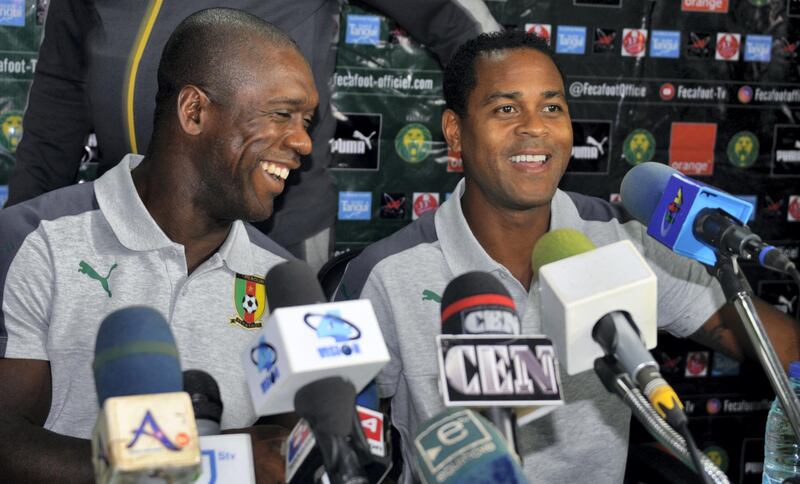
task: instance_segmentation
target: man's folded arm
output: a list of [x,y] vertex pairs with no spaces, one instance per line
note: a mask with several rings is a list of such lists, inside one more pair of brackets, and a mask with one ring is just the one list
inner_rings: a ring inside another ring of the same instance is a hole
[[0,436],[0,472],[6,482],[45,483],[50,484],[54,482],[65,483],[94,482],[90,441],[57,434],[43,428],[49,412],[51,401],[51,379],[49,361],[28,359],[0,359]]

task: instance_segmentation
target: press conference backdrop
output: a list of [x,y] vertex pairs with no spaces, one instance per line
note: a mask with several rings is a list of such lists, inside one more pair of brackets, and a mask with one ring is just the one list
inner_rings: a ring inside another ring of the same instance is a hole
[[[632,166],[649,160],[668,164],[693,177],[751,201],[757,207],[750,223],[756,233],[787,251],[796,263],[800,263],[800,117],[800,0],[486,0],[487,7],[504,27],[529,29],[548,39],[563,71],[574,132],[574,155],[560,187],[614,200],[623,176]],[[435,57],[391,20],[353,1],[341,12],[336,73],[331,80],[339,126],[329,142],[332,171],[339,188],[336,248],[340,251],[360,247],[393,233],[446,199],[462,175],[458,153],[449,153],[440,130],[442,72]],[[732,478],[759,481],[764,419],[770,391],[752,384],[760,378],[757,368],[741,367],[713,353],[664,337],[656,355],[683,395],[700,445],[715,457]],[[47,0],[0,0],[0,200],[5,198],[16,146],[22,134],[21,117],[35,66]],[[755,267],[745,268],[757,294],[797,318],[800,295],[797,286]],[[91,179],[91,165],[80,176]],[[646,440],[634,429],[633,440]]]
[[26,102],[28,89],[36,67],[38,49],[42,34],[48,0],[0,0],[0,207],[7,197],[7,181],[14,164],[14,154],[22,134],[22,116]]

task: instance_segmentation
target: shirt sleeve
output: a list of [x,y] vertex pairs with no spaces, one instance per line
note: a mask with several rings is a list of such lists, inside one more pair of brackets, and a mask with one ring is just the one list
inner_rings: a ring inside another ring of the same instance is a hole
[[394,19],[416,39],[434,51],[442,64],[446,64],[461,44],[483,32],[498,31],[502,29],[482,0],[364,0],[367,4],[379,10]]
[[38,230],[27,237],[9,264],[2,293],[2,312],[0,316],[0,350],[2,350],[2,334],[6,336],[5,347],[0,356],[6,358],[49,360],[47,352],[47,342],[51,308],[50,303],[54,294],[51,256],[48,245]]
[[696,331],[716,312],[725,304],[726,300],[718,281],[710,274],[703,265],[689,258],[677,255],[645,234],[642,236],[643,252],[651,268],[656,274],[658,281],[658,319],[659,329],[663,329],[676,336],[687,337]]
[[376,275],[372,274],[367,280],[360,295],[360,299],[368,299],[371,303],[382,332],[391,360],[386,364],[376,378],[380,398],[389,398],[394,396],[400,377],[402,369],[402,361],[400,357],[399,346],[389,299],[385,289]]

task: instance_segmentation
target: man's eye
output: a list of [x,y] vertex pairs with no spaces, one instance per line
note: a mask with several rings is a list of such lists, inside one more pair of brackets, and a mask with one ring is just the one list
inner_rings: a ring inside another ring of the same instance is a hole
[[307,130],[312,124],[314,119],[310,118],[304,118],[303,121],[304,126]]
[[510,105],[503,105],[497,109],[497,112],[505,114],[509,114],[514,112],[514,107]]
[[558,112],[563,111],[562,107],[560,105],[550,104],[551,105],[546,105],[544,109],[547,112]]

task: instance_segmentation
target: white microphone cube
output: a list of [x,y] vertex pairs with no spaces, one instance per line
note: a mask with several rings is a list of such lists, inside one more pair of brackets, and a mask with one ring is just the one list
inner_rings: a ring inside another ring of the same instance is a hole
[[186,392],[165,393],[115,397],[106,399],[96,422],[92,437],[93,461],[97,482],[112,483],[137,482],[142,476],[151,475],[163,478],[165,482],[193,482],[200,472],[200,447],[191,400]]
[[603,316],[614,311],[627,312],[635,323],[647,349],[655,348],[657,341],[657,281],[656,276],[631,241],[624,240],[541,266],[539,274],[543,332],[553,340],[562,365],[570,376],[593,368],[594,360],[604,355],[602,348],[592,337],[592,329]]
[[351,381],[357,391],[361,391],[390,359],[380,328],[370,302],[366,300],[349,301],[279,308],[272,312],[253,344],[242,356],[246,379],[256,414],[262,416],[294,411],[294,397],[298,390],[307,384],[324,378],[338,376]]
[[233,434],[200,436],[200,443],[202,458],[202,472],[195,482],[199,484],[256,484],[251,435],[238,433]]

